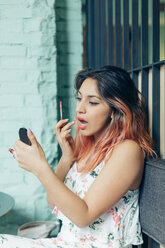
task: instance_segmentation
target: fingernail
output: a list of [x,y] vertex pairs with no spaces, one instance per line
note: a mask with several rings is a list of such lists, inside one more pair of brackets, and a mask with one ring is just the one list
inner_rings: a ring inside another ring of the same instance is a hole
[[68,129],[68,132],[72,131],[70,130],[72,129]]
[[14,150],[10,148],[9,147],[8,151],[13,154]]
[[28,130],[29,134],[32,134],[32,132],[30,128]]
[[9,148],[8,150],[11,154],[12,153],[14,160],[15,158],[14,153],[14,149]]
[[64,119],[64,121],[68,121],[70,119]]

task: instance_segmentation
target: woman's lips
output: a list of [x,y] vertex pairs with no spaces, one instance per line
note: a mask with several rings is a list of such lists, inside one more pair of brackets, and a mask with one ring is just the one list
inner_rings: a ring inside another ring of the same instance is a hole
[[81,129],[85,129],[87,126],[88,122],[81,118],[78,118],[78,127]]

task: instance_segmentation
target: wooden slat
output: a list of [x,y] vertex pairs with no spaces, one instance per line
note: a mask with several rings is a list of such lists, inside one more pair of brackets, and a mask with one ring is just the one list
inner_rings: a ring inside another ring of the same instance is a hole
[[142,248],[148,248],[149,246],[149,238],[144,232],[143,235],[143,239],[144,243],[142,244]]
[[148,63],[148,0],[141,0],[141,64],[143,65],[147,65]]
[[160,90],[161,88],[160,93],[160,152],[161,158],[165,158],[165,65],[163,65],[160,69]]
[[114,39],[113,36],[113,4],[112,0],[109,0],[107,4],[108,8],[108,31],[107,29],[108,35],[108,63],[109,65],[113,65],[113,39]]
[[100,17],[101,13],[100,8],[100,0],[94,0],[94,6],[93,4],[94,14],[94,28],[93,26],[94,30],[94,43],[92,44],[95,48],[95,66],[93,67],[99,67],[100,65],[100,53],[101,49],[100,44],[100,35],[101,37],[100,28]]
[[115,0],[115,60],[116,66],[121,66],[121,1],[119,0]]
[[87,48],[87,63],[86,61],[87,67],[94,67],[95,65],[95,46],[93,45],[94,43],[94,34],[95,32],[94,27],[95,23],[94,14],[93,6],[94,4],[94,0],[86,0],[87,11],[86,12],[86,19],[87,23],[86,28]]
[[123,3],[124,8],[123,9],[123,65],[124,69],[128,70],[129,68],[129,0],[124,0]]
[[149,72],[149,82],[148,86],[149,86],[148,90],[149,94],[148,99],[148,111],[149,117],[148,115],[149,121],[148,120],[149,126],[149,131],[151,138],[152,136],[152,69],[150,69]]
[[101,0],[99,1],[100,3],[100,61],[99,66],[105,66],[106,62],[106,12],[105,14],[106,5],[105,0]]
[[[131,44],[132,45],[131,48],[131,53],[132,61],[131,59],[132,64],[132,68],[136,68],[138,65],[138,37],[137,39],[138,35],[138,0],[134,0],[133,2],[132,0],[132,31],[131,35],[132,39]],[[134,76],[133,77],[134,79]]]
[[152,81],[153,79],[152,88],[153,86],[152,95],[152,103],[153,101],[152,108],[152,113],[153,111],[152,120],[152,136],[155,143],[155,149],[159,156],[160,152],[160,68],[157,66],[153,66],[152,71]]
[[160,0],[152,0],[152,42],[152,61],[154,62],[159,61],[160,55]]
[[138,74],[135,72],[132,73],[132,78],[137,88],[138,88]]
[[138,78],[138,89],[141,93],[142,91],[142,73],[143,72],[139,71]]
[[160,248],[160,243],[159,245],[156,241],[152,240],[152,248]]
[[142,69],[142,94],[144,95],[145,101],[145,107],[146,117],[148,121],[148,70],[146,70]]

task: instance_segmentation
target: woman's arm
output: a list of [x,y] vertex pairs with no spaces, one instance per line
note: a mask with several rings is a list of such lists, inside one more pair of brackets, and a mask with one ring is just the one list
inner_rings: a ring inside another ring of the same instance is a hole
[[60,120],[54,127],[57,139],[61,148],[62,154],[62,156],[56,169],[55,172],[58,178],[62,181],[64,181],[65,177],[73,163],[74,162],[73,153],[74,142],[72,136],[70,135],[70,131],[71,131],[70,127],[74,125],[76,123],[74,121],[66,124],[66,121],[67,123],[68,119],[63,119],[65,120]]
[[[48,180],[44,177],[45,173],[39,176],[38,177],[42,183],[52,196],[52,199],[54,199],[54,203],[63,213],[66,216],[75,224],[80,227],[86,227],[108,210],[108,209],[116,204],[128,190],[130,190],[137,181],[138,180],[140,185],[140,181],[143,171],[144,158],[143,153],[140,148],[135,142],[131,141],[127,141],[118,145],[114,150],[112,155],[99,175],[91,186],[83,200],[69,190],[64,184],[59,184],[56,178],[53,177],[49,171],[47,175]],[[53,188],[49,183],[54,184]],[[55,185],[59,185],[55,189]]]
[[60,209],[60,211],[74,223],[78,226],[80,227],[84,227],[84,223],[83,218],[87,215],[88,211],[88,207],[85,201],[75,194],[69,189],[68,189],[62,181],[53,172],[48,163],[44,163],[43,170],[41,171],[37,174],[36,175],[45,188],[47,192],[48,195],[51,196],[52,201],[54,206],[56,205],[56,207]]
[[18,160],[20,167],[30,171],[37,176],[45,188],[48,194],[50,195],[53,202],[60,210],[68,218],[79,227],[83,227],[87,226],[95,220],[121,199],[121,198],[132,186],[139,176],[143,166],[144,160],[143,153],[137,144],[132,141],[126,141],[116,147],[106,165],[102,170],[91,186],[83,199],[82,199],[67,188],[64,184],[56,175],[52,170],[43,156],[38,150],[37,142],[33,134],[28,134],[33,146],[28,147],[18,140],[15,145],[16,155],[16,159]]
[[69,163],[63,159],[63,158],[62,156],[59,162],[55,171],[56,176],[63,182],[64,182],[64,180],[72,164],[72,163],[69,162]]
[[[60,121],[55,125],[54,129],[55,129],[56,136],[62,151],[62,156],[59,162],[55,171],[56,176],[63,182],[69,170],[73,163],[73,147],[74,143],[73,139],[69,133],[70,133],[70,129],[69,128],[75,123],[74,121],[67,124],[65,123],[69,120],[67,119],[65,119]],[[54,206],[51,196],[47,191],[47,201],[51,208],[55,207]]]
[[[64,182],[64,180],[68,172],[70,167],[71,167],[71,164],[64,160],[62,156],[61,158],[54,173],[55,173],[56,176],[63,182]],[[54,208],[54,203],[52,198],[50,194],[47,191],[47,199],[48,205],[52,208]]]

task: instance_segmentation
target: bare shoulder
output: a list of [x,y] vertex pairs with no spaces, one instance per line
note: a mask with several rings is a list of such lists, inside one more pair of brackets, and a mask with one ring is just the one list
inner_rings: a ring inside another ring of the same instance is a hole
[[136,159],[142,159],[143,162],[144,158],[144,154],[141,148],[135,141],[131,140],[125,140],[114,147],[111,157],[116,158],[120,159],[118,158],[122,157],[123,158]]
[[109,169],[113,174],[113,171],[122,171],[122,176],[124,176],[127,178],[131,178],[132,176],[132,183],[130,180],[130,189],[136,189],[140,184],[142,178],[144,166],[144,154],[141,148],[135,141],[131,140],[126,140],[122,142],[115,146],[110,157],[107,159],[106,163],[106,167],[109,167]]

